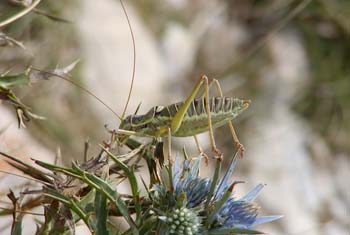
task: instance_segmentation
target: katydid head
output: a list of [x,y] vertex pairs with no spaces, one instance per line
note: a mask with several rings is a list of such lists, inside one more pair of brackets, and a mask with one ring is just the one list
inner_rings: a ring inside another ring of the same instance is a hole
[[164,108],[161,106],[157,106],[152,108],[145,114],[143,115],[130,115],[123,119],[120,125],[118,130],[119,134],[118,138],[119,142],[124,143],[130,135],[141,136],[148,136],[155,132],[152,123],[157,112],[158,112]]

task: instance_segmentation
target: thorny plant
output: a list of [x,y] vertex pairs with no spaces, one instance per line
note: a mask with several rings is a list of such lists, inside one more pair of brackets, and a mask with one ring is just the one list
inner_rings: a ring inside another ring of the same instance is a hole
[[[38,190],[26,189],[17,196],[11,191],[7,195],[12,203],[12,207],[2,208],[0,215],[13,215],[12,234],[23,234],[22,221],[26,214],[37,215],[30,211],[41,206],[44,212],[37,226],[37,234],[74,234],[77,225],[81,220],[93,234],[247,234],[258,234],[262,233],[251,228],[257,225],[279,219],[281,216],[258,216],[258,208],[253,201],[264,185],[258,185],[241,198],[233,197],[233,191],[237,184],[242,182],[231,181],[232,172],[237,162],[236,153],[222,180],[220,176],[222,161],[222,154],[215,145],[212,129],[231,120],[248,106],[249,101],[219,97],[208,99],[208,79],[204,76],[195,87],[189,98],[184,102],[164,107],[156,106],[144,115],[124,117],[130,98],[135,76],[135,62],[136,54],[134,38],[128,16],[126,14],[132,37],[134,48],[134,65],[130,92],[123,113],[120,118],[124,129],[115,131],[110,129],[111,139],[102,144],[100,154],[82,163],[73,162],[71,167],[65,167],[34,160],[38,167],[33,167],[6,153],[0,152],[9,164],[26,174],[43,186]],[[30,111],[12,92],[11,87],[54,77],[59,77],[79,86],[68,78],[69,71],[73,69],[76,62],[64,68],[45,71],[30,67],[25,72],[15,75],[3,74],[0,78],[0,99],[7,101],[16,109],[19,125],[25,127],[25,122],[33,118],[41,118]],[[199,166],[202,158],[206,156],[198,145],[201,155],[190,159],[184,150],[182,161],[180,156],[176,156],[175,162],[171,157],[170,134],[181,136],[192,136],[208,129],[210,133],[212,148],[215,153],[215,172],[211,178],[201,178],[199,174]],[[146,162],[151,180],[147,182],[141,177],[147,195],[140,195],[141,187],[138,182],[136,174],[142,166],[141,159]],[[0,23],[1,28],[21,17],[35,8],[40,1],[33,1],[20,13]],[[190,119],[191,115],[203,116],[197,132],[188,128],[188,124],[183,126]],[[118,185],[126,179],[129,183],[132,194],[122,194],[118,192]],[[23,48],[23,44],[2,33],[0,39],[7,45],[14,45]],[[123,217],[129,226],[122,231],[113,222],[113,217]],[[146,144],[139,143],[134,137],[141,134],[153,137],[153,141]],[[115,153],[116,142],[130,150],[122,155]],[[162,141],[157,137],[168,136],[168,153],[164,154]],[[239,143],[231,123],[230,128],[237,147],[243,152],[243,146]],[[204,98],[194,99],[203,82],[205,93]],[[230,117],[216,117],[222,112],[230,113]],[[60,19],[44,14],[54,20]],[[157,118],[163,122],[154,123]],[[85,91],[94,96],[91,92],[81,87]],[[166,162],[164,155],[169,156]],[[219,87],[220,97],[222,93]]]
[[[2,208],[0,215],[6,215],[13,214],[12,234],[22,234],[21,225],[24,215],[36,207],[41,206],[44,210],[44,220],[38,224],[37,234],[50,234],[54,231],[58,234],[74,234],[76,224],[82,220],[93,234],[114,234],[120,230],[115,228],[111,218],[116,216],[124,218],[128,225],[122,234],[251,234],[262,233],[251,228],[257,225],[278,219],[282,216],[258,216],[258,207],[252,202],[263,187],[261,183],[241,198],[233,197],[234,189],[240,181],[231,181],[231,177],[237,162],[236,156],[234,156],[223,178],[219,178],[222,162],[218,157],[216,161],[215,172],[211,178],[202,178],[199,174],[199,168],[202,157],[188,158],[185,152],[183,161],[178,155],[173,164],[168,163],[162,164],[163,157],[162,150],[153,148],[150,144],[141,144],[129,137],[127,145],[131,149],[127,154],[121,155],[112,154],[112,148],[106,144],[102,149],[99,155],[86,162],[81,163],[73,162],[71,167],[63,167],[34,160],[37,165],[46,170],[44,171],[38,167],[33,167],[5,153],[0,154],[6,158],[8,163],[30,176],[43,185],[41,190],[24,190],[17,198],[12,191],[8,195],[13,204],[13,208]],[[158,174],[147,183],[142,179],[147,195],[141,195],[136,173],[140,167],[140,159],[145,159],[149,169],[153,168],[153,174]],[[118,186],[123,180],[128,180],[132,194],[118,194]]]

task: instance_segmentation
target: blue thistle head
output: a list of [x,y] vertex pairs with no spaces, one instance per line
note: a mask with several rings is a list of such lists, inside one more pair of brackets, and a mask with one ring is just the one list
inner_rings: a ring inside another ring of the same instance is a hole
[[[201,178],[199,175],[199,169],[201,158],[196,158],[182,161],[177,157],[174,164],[169,172],[171,181],[171,185],[168,189],[164,184],[155,185],[154,189],[159,197],[156,204],[159,217],[163,224],[160,234],[204,234],[215,231],[219,232],[226,231],[231,234],[243,234],[255,232],[251,228],[259,224],[269,222],[280,218],[282,216],[259,216],[259,210],[253,201],[265,185],[260,184],[255,187],[243,197],[237,199],[232,196],[232,191],[237,182],[232,182],[231,177],[234,169],[237,163],[236,157],[233,158],[224,177],[219,180],[218,177],[208,178]],[[217,162],[217,167],[220,169],[221,162]]]

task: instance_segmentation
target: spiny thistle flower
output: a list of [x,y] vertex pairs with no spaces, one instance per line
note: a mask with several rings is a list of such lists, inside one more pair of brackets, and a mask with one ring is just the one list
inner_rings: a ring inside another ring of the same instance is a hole
[[261,233],[250,229],[259,224],[270,222],[279,218],[282,216],[258,216],[258,207],[252,202],[264,186],[260,184],[255,187],[242,198],[236,198],[232,197],[233,190],[235,185],[242,182],[229,182],[237,162],[236,157],[233,158],[224,177],[220,181],[218,177],[221,167],[221,161],[218,160],[216,169],[212,179],[199,177],[199,172],[200,158],[196,158],[189,160],[184,160],[181,165],[179,156],[177,157],[174,166],[169,169],[170,186],[166,187],[166,179],[162,179],[163,183],[155,185],[150,195],[154,206],[154,210],[159,216],[160,223],[157,234],[175,234],[196,235],[207,234],[215,231],[215,234],[244,234]]

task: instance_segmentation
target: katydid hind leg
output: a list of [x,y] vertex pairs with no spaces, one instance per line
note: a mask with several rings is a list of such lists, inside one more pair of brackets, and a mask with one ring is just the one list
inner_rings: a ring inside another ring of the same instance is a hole
[[[228,125],[230,129],[230,132],[233,139],[234,144],[238,149],[240,152],[240,156],[243,157],[245,150],[244,146],[241,144],[238,138],[236,133],[232,122],[230,121],[229,120]],[[223,95],[221,87],[219,81],[216,79],[211,79],[211,83],[214,83],[218,92],[220,97],[223,97]]]
[[171,125],[171,131],[174,133],[180,128],[181,124],[186,113],[188,109],[198,93],[202,85],[204,86],[205,96],[205,107],[208,118],[208,123],[210,142],[212,151],[219,157],[221,158],[222,154],[220,150],[216,147],[215,141],[213,133],[213,129],[211,120],[211,116],[209,104],[209,87],[208,80],[207,76],[203,75],[202,75],[197,83],[193,89],[190,95],[185,101],[184,103],[177,112],[172,120]]
[[203,150],[203,148],[202,148],[196,135],[193,136],[198,150],[200,154],[205,160],[206,165],[208,166],[209,162],[209,159],[207,155]]
[[245,150],[244,146],[241,144],[238,138],[236,133],[232,122],[230,120],[228,123],[232,137],[235,145],[238,149],[240,152],[240,156],[243,157]]
[[212,151],[217,154],[217,157],[221,159],[222,157],[222,153],[216,146],[213,130],[212,122],[211,117],[211,113],[209,103],[209,84],[208,79],[206,76],[202,76],[202,77],[204,80],[205,99],[205,109],[206,109],[209,132],[210,142]]

